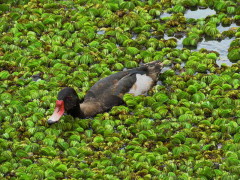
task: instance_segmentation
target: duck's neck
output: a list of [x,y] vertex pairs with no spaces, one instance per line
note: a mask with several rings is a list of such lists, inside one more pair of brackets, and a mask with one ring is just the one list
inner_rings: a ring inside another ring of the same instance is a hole
[[103,111],[99,102],[84,102],[80,104],[80,111],[83,113],[84,117],[91,117],[96,115],[97,113],[102,112],[103,112]]
[[80,108],[80,99],[79,102],[75,105],[77,106],[75,106],[71,109],[67,111],[68,114],[74,117],[85,118],[84,114]]

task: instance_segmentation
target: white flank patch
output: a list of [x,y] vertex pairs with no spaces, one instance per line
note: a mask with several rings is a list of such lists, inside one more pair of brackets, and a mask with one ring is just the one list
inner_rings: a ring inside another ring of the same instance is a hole
[[153,82],[152,78],[144,74],[145,75],[137,74],[136,77],[137,78],[135,84],[133,85],[128,93],[134,94],[136,96],[146,93],[151,87]]

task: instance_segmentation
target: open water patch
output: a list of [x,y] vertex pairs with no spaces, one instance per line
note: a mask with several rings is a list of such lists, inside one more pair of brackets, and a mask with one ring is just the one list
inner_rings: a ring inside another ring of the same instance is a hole
[[165,34],[164,33],[164,38],[165,40],[172,39],[173,38],[177,40],[177,47],[175,48],[180,49],[184,48],[183,47],[183,43],[182,45],[183,40],[186,36],[177,37],[173,36],[169,36]]
[[98,33],[97,34],[101,35],[105,34],[106,31],[104,30],[100,30],[96,32]]
[[191,18],[196,19],[206,18],[208,16],[216,14],[216,11],[209,8],[205,9],[201,9],[193,10],[187,10],[185,14],[183,15],[187,18]]
[[162,14],[161,13],[160,18],[171,17],[173,15],[171,14],[166,12]]
[[226,31],[240,27],[235,23],[233,23],[229,26],[222,26],[221,23],[218,27],[217,25],[217,28],[221,34],[223,31]]
[[130,39],[136,40],[137,38],[137,34],[133,34],[132,38]]
[[167,39],[173,38],[177,39],[177,45],[176,49],[179,49],[186,48],[190,49],[194,51],[198,51],[203,48],[208,50],[209,51],[217,51],[219,54],[219,59],[217,62],[217,63],[219,66],[224,63],[230,66],[233,64],[228,58],[227,56],[228,54],[228,49],[230,46],[230,44],[234,39],[227,38],[220,41],[214,40],[209,40],[204,38],[201,42],[198,43],[196,48],[192,47],[184,47],[182,43],[184,38],[187,36],[185,36],[178,38],[177,38],[173,36],[169,37],[171,36],[164,35],[164,39],[169,40]]
[[227,58],[228,52],[228,48],[230,47],[230,43],[234,40],[232,39],[227,38],[220,41],[214,40],[208,40],[204,39],[203,41],[199,42],[196,49],[193,50],[196,51],[197,51],[203,48],[204,48],[210,51],[217,51],[219,54],[220,59],[217,62],[218,65],[222,65],[220,64],[225,63],[230,66],[233,64],[233,63],[229,61],[228,56]]

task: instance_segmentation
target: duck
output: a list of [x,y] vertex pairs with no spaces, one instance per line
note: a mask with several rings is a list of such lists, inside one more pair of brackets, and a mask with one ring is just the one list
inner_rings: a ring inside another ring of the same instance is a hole
[[62,116],[66,113],[76,118],[88,118],[93,117],[98,114],[105,112],[109,110],[114,106],[118,106],[124,104],[123,98],[124,94],[129,93],[135,96],[146,94],[156,83],[158,81],[158,77],[161,71],[164,66],[164,63],[160,61],[155,61],[148,63],[144,64],[136,68],[126,70],[115,73],[111,75],[100,80],[94,84],[86,94],[83,100],[79,99],[77,93],[74,89],[70,87],[66,87],[61,90],[58,94],[54,111],[50,118],[47,121],[48,124],[53,124],[59,121]]

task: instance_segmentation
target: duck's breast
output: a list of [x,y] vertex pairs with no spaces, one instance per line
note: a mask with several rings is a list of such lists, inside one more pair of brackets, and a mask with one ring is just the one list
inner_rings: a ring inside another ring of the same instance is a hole
[[136,81],[131,88],[128,93],[134,94],[136,96],[146,93],[151,87],[153,84],[153,79],[149,76],[148,76],[145,74],[136,74]]

